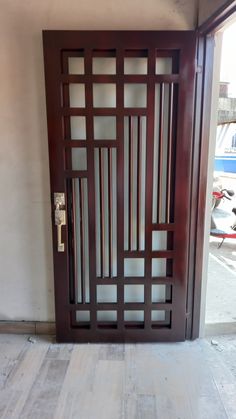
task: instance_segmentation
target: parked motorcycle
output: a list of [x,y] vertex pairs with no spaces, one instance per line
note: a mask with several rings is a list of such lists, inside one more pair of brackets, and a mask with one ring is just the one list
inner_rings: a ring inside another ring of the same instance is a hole
[[219,249],[224,242],[226,238],[236,238],[236,208],[231,209],[234,215],[233,217],[231,212],[218,208],[219,204],[226,199],[231,201],[235,191],[227,189],[221,189],[218,187],[214,187],[212,194],[212,205],[211,226],[210,235],[215,237],[222,238],[222,240],[218,246]]

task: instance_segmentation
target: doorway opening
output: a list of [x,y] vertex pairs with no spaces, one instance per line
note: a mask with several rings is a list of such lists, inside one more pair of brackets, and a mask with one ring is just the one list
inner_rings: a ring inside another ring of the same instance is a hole
[[205,335],[214,335],[235,333],[236,329],[236,211],[236,85],[236,60],[234,52],[234,45],[236,34],[236,19],[216,34],[216,54],[214,64],[214,76],[212,105],[215,110],[215,119],[211,123],[215,125],[211,130],[210,148],[208,170],[208,187],[209,209],[208,216],[210,233],[208,237],[208,254],[205,319]]

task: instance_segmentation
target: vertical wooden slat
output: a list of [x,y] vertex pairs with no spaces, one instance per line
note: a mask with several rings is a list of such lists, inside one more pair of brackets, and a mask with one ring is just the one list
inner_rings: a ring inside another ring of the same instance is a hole
[[112,164],[113,148],[109,148],[108,151],[108,207],[109,227],[109,277],[113,277],[113,180],[112,171],[113,167]]
[[77,216],[76,211],[76,201],[75,203],[76,197],[76,181],[77,180],[73,179],[69,182],[72,182],[71,200],[72,208],[71,208],[73,220],[73,229],[72,233],[73,241],[73,276],[74,294],[74,298],[77,303],[78,300],[78,267],[77,254],[76,249],[77,251],[77,243],[76,224],[76,220]]
[[100,255],[101,261],[100,259],[101,267],[101,277],[104,277],[105,267],[104,258],[105,260],[104,249],[105,234],[104,229],[104,182],[103,169],[104,171],[103,163],[104,165],[103,156],[103,151],[100,147],[99,150],[99,192],[100,212]]
[[129,200],[129,215],[128,219],[129,219],[128,223],[129,233],[129,244],[128,249],[130,250],[134,250],[133,247],[133,195],[133,140],[134,142],[133,133],[133,125],[134,121],[132,116],[130,116],[129,119],[129,134],[128,138],[129,150],[129,165],[128,169],[129,177],[128,183],[129,187],[128,186]]
[[79,199],[80,219],[80,261],[81,283],[81,287],[82,303],[85,303],[85,280],[84,276],[85,272],[84,265],[84,198],[83,183],[82,185],[83,179],[79,179]]
[[143,173],[141,172],[142,166],[142,117],[138,117],[138,121],[137,142],[137,204],[136,202],[137,208],[137,216],[136,237],[137,241],[136,248],[138,250],[140,250],[140,222],[141,222],[140,218],[141,210],[140,212],[141,198],[141,187],[142,177]]
[[74,243],[74,235],[76,231],[75,228],[75,217],[74,198],[72,184],[73,180],[69,179],[66,183],[67,202],[67,206],[68,218],[67,216],[68,224],[68,244],[69,252],[68,256],[69,278],[69,290],[70,302],[73,303],[77,301],[75,297],[79,295],[76,292],[76,284],[77,284],[75,271],[76,255],[76,247]]
[[171,83],[169,87],[169,113],[168,134],[168,140],[167,161],[167,186],[166,207],[166,222],[169,223],[170,221],[170,214],[171,198],[171,194],[172,190],[171,190],[172,168],[172,144],[173,122],[173,83]]
[[159,107],[160,105],[159,126],[159,146],[158,167],[158,222],[161,223],[162,217],[162,203],[163,193],[162,186],[163,164],[163,136],[164,114],[164,85],[162,82],[160,85],[160,100]]

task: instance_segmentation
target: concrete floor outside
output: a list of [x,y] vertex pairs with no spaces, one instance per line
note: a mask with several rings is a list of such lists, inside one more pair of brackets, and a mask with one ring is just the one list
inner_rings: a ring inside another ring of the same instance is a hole
[[[226,239],[219,250],[218,245],[222,240],[215,237],[210,237],[209,250],[208,279],[207,288],[206,311],[206,325],[212,327],[212,333],[229,333],[236,332],[236,239]],[[213,214],[217,224],[217,229],[229,229],[232,224],[236,221],[236,217],[232,212],[232,208],[236,207],[236,175],[224,174],[220,179],[224,188],[232,189],[235,191],[235,195],[232,201],[224,200],[217,209],[215,209]]]

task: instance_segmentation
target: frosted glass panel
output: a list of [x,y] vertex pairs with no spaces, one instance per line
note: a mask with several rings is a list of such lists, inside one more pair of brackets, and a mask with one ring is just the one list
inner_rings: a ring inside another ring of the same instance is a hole
[[117,273],[117,184],[116,149],[112,147],[113,148],[95,148],[94,153],[94,162],[95,198],[96,230],[96,273],[98,277],[105,277],[107,276],[116,277]]
[[[162,223],[169,222],[169,215],[167,215],[170,209],[167,200],[167,179],[169,158],[171,158],[168,153],[169,141],[169,107],[170,85],[166,83],[161,84],[156,84],[155,89],[155,123],[154,142],[153,165],[153,223]],[[160,127],[160,121],[163,120],[163,123]]]
[[154,321],[165,321],[165,311],[163,310],[153,310],[151,314],[151,320]]
[[107,83],[101,84],[103,83],[96,83],[98,84],[93,84],[93,105],[95,108],[98,107],[116,107],[116,85]]
[[166,285],[161,285],[157,284],[159,285],[152,285],[152,303],[166,302]]
[[125,58],[124,61],[124,74],[147,74],[147,58]]
[[72,148],[71,152],[72,158],[72,170],[87,170],[87,152],[86,148]]
[[124,275],[128,277],[135,276],[139,277],[144,276],[144,258],[125,258],[124,261]]
[[93,74],[116,74],[116,58],[100,57],[94,57],[93,60]]
[[97,288],[97,302],[100,303],[116,303],[117,301],[117,286],[115,285],[98,285]]
[[84,84],[72,83],[73,84],[69,84],[69,99],[70,107],[85,107],[85,88]]
[[79,322],[89,322],[90,320],[90,312],[88,311],[76,311],[76,321]]
[[172,74],[172,58],[170,57],[157,57],[156,60],[156,74]]
[[101,310],[97,311],[97,321],[116,321],[117,319],[117,312],[112,310],[110,311]]
[[126,108],[133,107],[140,107],[142,108],[147,106],[147,88],[146,84],[125,84],[124,87],[124,105]]
[[125,285],[124,290],[124,299],[125,303],[129,303],[136,302],[144,303],[144,285]]
[[163,250],[167,250],[167,232],[163,231],[153,231],[152,234],[152,250],[154,251]]
[[146,117],[137,117],[133,116],[124,118],[124,250],[144,250],[145,242],[145,207],[146,167]]
[[95,140],[107,140],[112,139],[110,140],[116,139],[116,117],[110,116],[106,116],[102,117],[98,116],[94,116],[94,136]]
[[85,140],[86,138],[86,120],[84,116],[71,116],[70,119],[71,138],[73,140]]
[[69,57],[68,60],[68,70],[69,74],[84,74],[84,58],[82,57]]
[[124,320],[127,321],[144,321],[144,312],[141,310],[125,310],[124,313]]
[[153,258],[152,261],[152,277],[166,276],[166,259],[158,258]]

